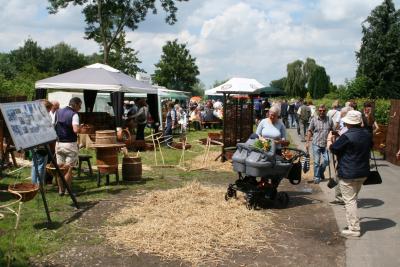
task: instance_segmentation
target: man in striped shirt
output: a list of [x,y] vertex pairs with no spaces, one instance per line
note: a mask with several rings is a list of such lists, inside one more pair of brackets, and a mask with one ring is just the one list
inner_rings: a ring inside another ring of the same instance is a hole
[[[329,157],[327,147],[327,138],[330,132],[334,132],[333,124],[332,120],[326,115],[326,107],[322,103],[318,109],[319,115],[312,117],[308,130],[308,133],[306,147],[307,151],[309,151],[309,145],[312,140],[312,148],[314,163],[314,183],[317,184],[324,178],[324,174],[325,170],[329,163]],[[322,157],[322,162],[320,161]]]

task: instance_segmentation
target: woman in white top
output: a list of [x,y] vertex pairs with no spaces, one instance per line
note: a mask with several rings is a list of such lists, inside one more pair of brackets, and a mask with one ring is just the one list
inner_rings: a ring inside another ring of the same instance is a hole
[[270,108],[269,112],[268,117],[262,120],[261,121],[258,126],[256,132],[256,134],[265,138],[273,139],[277,145],[276,147],[277,149],[278,154],[282,143],[287,143],[286,140],[286,128],[282,121],[279,119],[280,111],[279,107],[275,105]]

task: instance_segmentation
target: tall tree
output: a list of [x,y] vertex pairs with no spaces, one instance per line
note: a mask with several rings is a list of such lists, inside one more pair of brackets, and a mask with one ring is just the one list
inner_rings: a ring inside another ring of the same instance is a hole
[[276,88],[283,90],[285,90],[285,87],[287,78],[285,77],[282,78],[277,80],[273,80],[270,82],[270,86]]
[[196,64],[196,58],[194,58],[190,55],[190,51],[186,48],[186,44],[179,44],[176,38],[173,42],[169,41],[162,48],[163,53],[159,62],[155,65],[156,69],[152,77],[153,81],[159,85],[164,86],[170,89],[185,91],[186,90],[192,90],[192,88],[198,81],[197,77],[200,73]]
[[203,97],[204,95],[204,94],[206,87],[204,83],[200,81],[199,81],[195,84],[194,84],[191,91],[193,96],[199,96]]
[[212,88],[214,88],[218,86],[223,84],[229,80],[230,79],[226,79],[224,80],[215,80],[213,84]]
[[64,73],[84,66],[88,63],[86,59],[84,54],[80,53],[76,49],[65,43],[62,42],[56,45],[49,48],[43,49],[43,56],[45,60],[48,64],[48,71],[55,74]]
[[31,39],[25,41],[23,46],[11,51],[9,55],[10,56],[10,60],[15,67],[19,73],[25,69],[33,67],[42,72],[47,72],[49,69],[49,65],[44,59],[43,54],[43,50],[37,43],[37,42]]
[[358,61],[357,78],[366,78],[366,84],[369,89],[369,94],[364,96],[367,97],[400,98],[400,11],[396,10],[392,0],[384,0],[382,4],[373,9],[371,13],[362,25],[362,31],[363,35],[360,50],[355,53]]
[[[87,25],[85,29],[85,34],[87,39],[93,39],[102,46],[104,53],[104,57],[103,62],[107,64],[110,51],[113,45],[124,31],[125,28],[133,30],[137,29],[139,23],[144,20],[149,10],[155,14],[158,12],[155,4],[156,0],[49,0],[49,12],[53,14],[57,13],[60,8],[65,8],[71,4],[83,6],[83,12]],[[187,0],[160,0],[161,6],[166,13],[165,22],[171,25],[177,21],[176,14],[177,11],[176,2],[189,1]]]
[[304,63],[300,60],[297,60],[287,65],[287,78],[285,86],[285,90],[289,96],[296,96],[305,97],[307,92],[306,91],[306,86],[305,88],[306,81],[303,72],[302,68]]
[[120,37],[118,38],[117,42],[114,43],[113,47],[110,52],[109,59],[109,65],[129,75],[134,76],[139,72],[146,72],[138,66],[141,62],[137,56],[139,51],[136,51],[132,48],[128,46],[131,42],[129,41],[125,41],[125,33],[121,33]]
[[322,98],[325,94],[329,93],[330,81],[330,79],[328,75],[327,75],[324,67],[316,65],[314,70],[311,73],[307,83],[307,90],[310,94],[313,99],[315,99]]
[[315,71],[318,65],[317,65],[315,60],[311,58],[307,58],[303,66],[303,72],[304,78],[306,81],[307,86],[309,82],[313,72]]

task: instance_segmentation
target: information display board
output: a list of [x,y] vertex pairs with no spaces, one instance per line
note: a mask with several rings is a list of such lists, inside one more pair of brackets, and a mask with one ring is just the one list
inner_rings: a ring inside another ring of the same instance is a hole
[[17,150],[29,148],[42,144],[43,144],[57,140],[57,136],[49,115],[44,105],[39,101],[20,102],[4,103],[0,104],[0,109],[15,146]]

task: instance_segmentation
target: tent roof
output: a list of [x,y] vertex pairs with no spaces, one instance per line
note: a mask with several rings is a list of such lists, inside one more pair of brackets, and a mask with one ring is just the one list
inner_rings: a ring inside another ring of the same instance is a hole
[[254,79],[244,78],[240,78],[234,77],[236,78],[232,78],[223,84],[209,90],[205,91],[206,96],[207,95],[221,95],[221,93],[238,94],[254,94],[255,90],[256,90],[265,86],[260,83]]
[[86,66],[79,69],[64,73],[35,82],[35,89],[44,88],[48,89],[71,90],[93,90],[113,92],[151,93],[153,94],[157,94],[157,89],[147,82],[139,81],[132,77],[123,73],[122,72],[107,65],[97,63],[92,65]]

